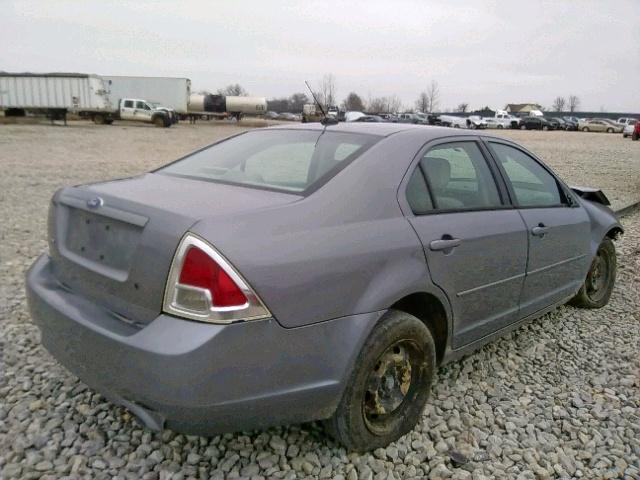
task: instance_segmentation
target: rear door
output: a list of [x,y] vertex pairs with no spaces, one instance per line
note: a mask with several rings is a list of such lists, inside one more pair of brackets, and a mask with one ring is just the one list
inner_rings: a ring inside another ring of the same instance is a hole
[[134,112],[135,108],[135,101],[130,99],[126,99],[121,102],[120,113],[120,118],[124,120],[135,120]]
[[445,292],[454,311],[452,347],[458,348],[505,326],[518,318],[518,303],[523,283],[527,252],[527,236],[522,217],[505,201],[506,193],[496,179],[498,174],[486,160],[481,144],[476,140],[466,137],[458,141],[448,141],[432,144],[421,153],[406,184],[406,198],[413,215],[407,215],[422,243],[432,280]]
[[589,253],[590,231],[590,222],[587,213],[576,201],[572,201],[572,196],[546,167],[526,152],[514,145],[492,140],[488,144],[506,181],[512,199],[527,226],[528,232],[529,252],[523,291],[520,303],[521,315],[526,316],[573,295],[578,290],[584,279],[591,261]]

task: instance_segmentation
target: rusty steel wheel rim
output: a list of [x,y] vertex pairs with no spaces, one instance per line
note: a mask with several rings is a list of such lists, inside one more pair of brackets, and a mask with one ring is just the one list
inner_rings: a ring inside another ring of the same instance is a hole
[[599,250],[593,261],[586,280],[586,293],[592,301],[599,301],[606,293],[610,274],[609,270],[608,259],[605,252]]
[[420,351],[413,341],[406,340],[400,340],[387,348],[378,359],[366,380],[362,406],[363,415],[368,428],[375,433],[380,433],[385,431],[390,420],[401,412],[404,403],[410,396],[410,392],[414,386],[421,362],[420,357]]

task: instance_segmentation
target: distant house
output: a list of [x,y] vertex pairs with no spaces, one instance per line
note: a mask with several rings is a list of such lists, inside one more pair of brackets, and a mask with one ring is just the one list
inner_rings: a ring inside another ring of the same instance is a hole
[[523,114],[528,114],[534,110],[540,111],[543,109],[540,105],[533,103],[527,103],[523,104],[507,104],[505,108],[506,111],[514,115]]

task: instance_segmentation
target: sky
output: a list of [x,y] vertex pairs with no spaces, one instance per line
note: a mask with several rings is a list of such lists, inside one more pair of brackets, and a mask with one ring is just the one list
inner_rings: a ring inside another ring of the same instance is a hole
[[445,111],[467,102],[472,109],[483,107],[502,108],[508,103],[534,102],[550,108],[556,96],[578,95],[582,111],[640,112],[640,0],[487,1],[483,0],[417,1],[234,1],[133,1],[129,2],[48,0],[40,2],[0,0],[0,70],[37,72],[64,71],[117,75],[170,76],[191,78],[193,89],[214,91],[231,83],[240,83],[250,94],[272,98],[305,91],[304,79],[316,88],[325,74],[334,75],[338,100],[353,90],[364,98],[397,95],[406,107],[412,107],[419,95],[435,80],[440,88],[439,110]]

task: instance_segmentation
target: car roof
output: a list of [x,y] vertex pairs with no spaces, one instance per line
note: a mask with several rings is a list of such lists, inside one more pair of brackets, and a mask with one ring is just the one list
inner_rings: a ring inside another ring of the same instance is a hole
[[[293,125],[280,125],[267,128],[271,129],[302,130],[321,131],[326,128],[326,131],[349,133],[356,133],[374,135],[385,137],[402,132],[407,132],[420,133],[426,139],[471,134],[460,130],[444,127],[399,123],[390,123],[342,122],[337,124],[325,126],[319,123],[309,123]],[[473,135],[479,135],[475,129]]]

